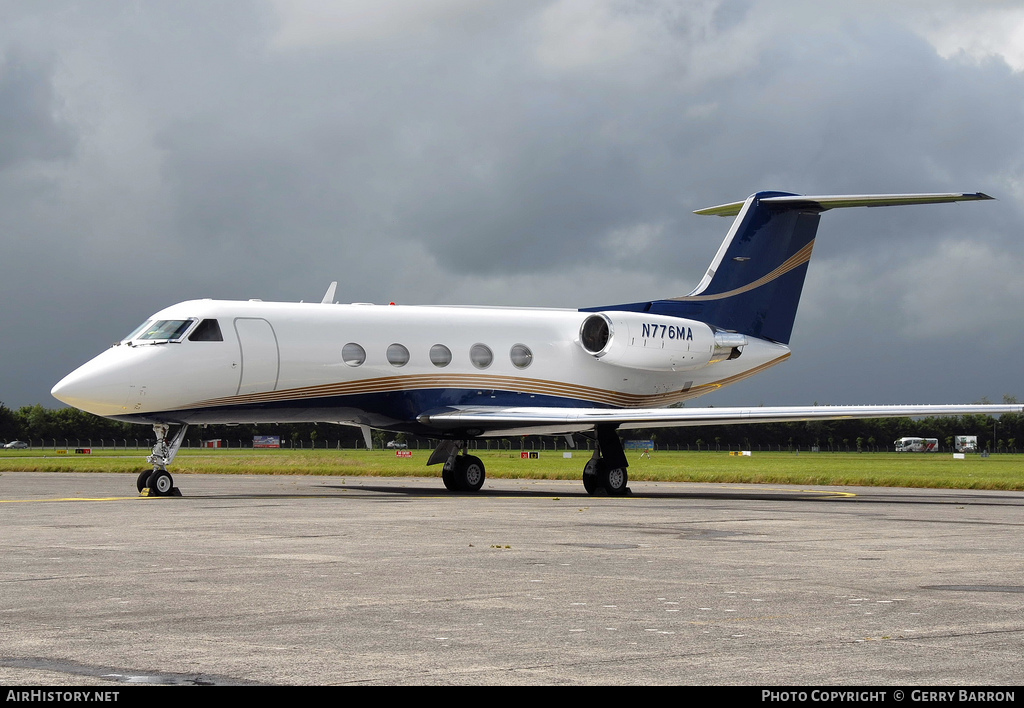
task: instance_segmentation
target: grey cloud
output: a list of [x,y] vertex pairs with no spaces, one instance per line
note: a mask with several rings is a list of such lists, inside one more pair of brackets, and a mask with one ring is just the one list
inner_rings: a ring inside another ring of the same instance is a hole
[[0,170],[25,160],[51,160],[71,157],[77,137],[71,127],[60,116],[60,105],[52,84],[53,65],[16,48],[8,48],[0,61]]
[[[940,57],[897,9],[850,21],[840,8],[810,23],[787,20],[785,3],[507,3],[497,17],[471,3],[449,2],[395,19],[391,13],[310,34],[309,26],[283,26],[286,4],[79,4],[69,0],[0,23],[0,102],[12,111],[0,111],[0,227],[4,250],[0,298],[27,303],[3,312],[5,330],[32,334],[30,338],[3,338],[0,399],[15,404],[45,402],[52,382],[161,306],[193,297],[319,299],[329,280],[340,279],[340,300],[584,306],[682,294],[696,283],[728,228],[729,220],[694,216],[689,212],[767,188],[803,192],[988,190],[999,203],[831,212],[824,215],[790,363],[706,402],[910,402],[922,398],[921,376],[944,381],[949,372],[977,366],[965,345],[952,346],[939,324],[902,329],[898,319],[929,307],[925,296],[899,296],[899,288],[955,298],[926,268],[900,269],[916,253],[953,258],[979,242],[1009,263],[1024,263],[1020,234],[1024,202],[1019,183],[1024,153],[1024,77],[996,59],[978,63]],[[1022,372],[1007,365],[945,384],[932,401],[1002,396],[998,386]],[[943,268],[952,288],[984,288],[985,262],[972,257],[969,272]],[[1015,321],[1018,306],[986,291],[987,323]],[[1014,352],[1024,337],[1007,325],[1000,346]],[[880,367],[877,352],[899,352]]]

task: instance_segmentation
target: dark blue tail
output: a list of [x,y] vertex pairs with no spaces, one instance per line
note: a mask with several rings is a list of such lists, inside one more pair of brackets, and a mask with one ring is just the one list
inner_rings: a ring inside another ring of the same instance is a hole
[[744,201],[698,210],[697,214],[737,217],[702,281],[692,293],[682,297],[605,307],[588,308],[584,311],[619,310],[645,312],[700,320],[718,328],[785,344],[789,342],[821,212],[836,208],[936,204],[993,199],[985,193],[884,194],[809,196],[780,192],[759,192]]
[[775,197],[797,197],[788,192],[759,192],[744,202],[697,212],[708,214],[738,214],[731,229],[702,281],[690,295],[668,299],[585,309],[589,311],[620,310],[644,312],[699,320],[719,328],[785,344],[789,342],[822,208],[818,203],[789,200],[772,203],[761,201]]

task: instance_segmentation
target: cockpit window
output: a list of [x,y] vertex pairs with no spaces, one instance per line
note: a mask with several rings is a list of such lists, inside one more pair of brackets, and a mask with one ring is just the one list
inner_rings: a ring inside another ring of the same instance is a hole
[[189,341],[223,341],[222,333],[217,319],[203,319],[189,337]]
[[183,337],[188,328],[195,320],[186,319],[184,320],[163,320],[151,322],[149,327],[142,330],[137,337],[138,341],[146,342],[169,341],[178,341]]
[[142,332],[147,329],[152,322],[151,320],[147,320],[136,328],[128,335],[121,340],[122,343],[130,341],[134,339]]

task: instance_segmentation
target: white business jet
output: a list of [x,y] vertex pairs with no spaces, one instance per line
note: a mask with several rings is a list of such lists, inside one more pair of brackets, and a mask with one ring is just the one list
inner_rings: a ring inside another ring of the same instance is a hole
[[992,199],[983,193],[884,195],[804,196],[780,192],[760,192],[743,201],[699,210],[697,214],[737,217],[700,284],[687,296],[578,310],[334,304],[335,283],[320,303],[192,300],[159,311],[117,344],[62,379],[51,391],[59,401],[116,420],[152,424],[158,440],[137,483],[139,490],[162,496],[176,492],[168,468],[189,424],[330,422],[361,427],[369,447],[371,428],[429,436],[441,441],[426,464],[443,464],[443,484],[452,491],[479,491],[486,477],[482,460],[466,452],[468,439],[532,434],[587,435],[597,443],[582,473],[586,491],[620,495],[628,492],[627,460],[617,430],[640,428],[813,420],[1021,412],[1021,405],[958,405],[690,408],[669,407],[752,376],[787,359],[792,328],[821,212],[840,207],[927,204]]

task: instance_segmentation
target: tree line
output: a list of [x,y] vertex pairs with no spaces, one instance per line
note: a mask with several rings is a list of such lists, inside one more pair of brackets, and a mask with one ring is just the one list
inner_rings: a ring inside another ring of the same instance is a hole
[[[816,447],[823,451],[892,451],[893,441],[903,437],[936,437],[942,450],[951,450],[955,435],[977,436],[979,450],[998,452],[1016,452],[1024,447],[1024,414],[1005,414],[998,418],[986,415],[978,415],[913,419],[899,418],[705,426],[626,431],[621,436],[628,440],[653,439],[657,448],[692,449],[806,450]],[[100,441],[152,445],[152,427],[102,418],[73,408],[48,409],[38,404],[13,410],[0,403],[0,441],[22,440],[40,445],[99,445]],[[187,445],[197,448],[203,440],[220,439],[251,442],[254,435],[277,435],[289,447],[353,447],[361,445],[362,435],[359,428],[325,424],[196,425],[187,432]],[[374,446],[382,446],[387,440],[412,441],[414,437],[374,431]],[[1004,396],[1004,403],[1017,403],[1013,397]],[[519,447],[519,438],[510,447]]]

